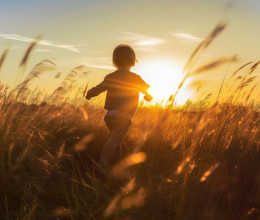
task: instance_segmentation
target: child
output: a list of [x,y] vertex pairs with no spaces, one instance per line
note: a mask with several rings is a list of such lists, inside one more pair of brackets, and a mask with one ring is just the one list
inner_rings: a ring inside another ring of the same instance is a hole
[[88,100],[95,96],[96,96],[103,92],[107,91],[104,109],[108,110],[104,118],[106,124],[111,133],[109,139],[104,147],[98,164],[108,173],[108,166],[110,166],[118,153],[120,153],[120,148],[131,124],[131,120],[137,108],[139,99],[139,91],[145,94],[144,99],[148,101],[152,100],[152,96],[146,91],[150,86],[144,82],[144,80],[138,75],[130,71],[131,67],[135,66],[136,58],[134,50],[128,45],[124,44],[120,44],[113,50],[113,64],[117,69],[117,70],[107,75],[101,83],[89,90],[86,96]]

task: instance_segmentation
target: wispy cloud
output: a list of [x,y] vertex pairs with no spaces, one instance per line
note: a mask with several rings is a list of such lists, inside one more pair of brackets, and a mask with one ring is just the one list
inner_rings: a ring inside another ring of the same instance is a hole
[[138,42],[134,45],[141,46],[148,46],[157,45],[164,44],[165,42],[164,40],[160,39],[152,38],[154,39],[146,39]]
[[36,49],[35,52],[49,52],[51,50],[47,49]]
[[[59,44],[49,40],[40,40],[38,44],[40,45],[54,47],[68,50],[74,52],[78,53],[82,52],[76,47],[88,46],[86,45],[75,45],[63,44]],[[25,42],[32,42],[36,39],[32,38],[26,37],[20,35],[14,34],[4,34],[0,33],[0,38],[8,40],[11,40]]]
[[86,57],[88,58],[83,58],[78,61],[79,62],[83,65],[85,65],[89,67],[97,68],[102,69],[114,69],[113,65],[112,64],[112,58],[110,57],[102,57],[94,58],[90,58]]
[[136,33],[132,32],[123,32],[121,38],[120,36],[120,40],[128,40],[133,42],[133,45],[140,46],[151,46],[160,45],[166,43],[167,41],[161,38],[157,38],[149,36]]
[[109,70],[116,69],[111,65],[86,65],[86,66],[100,69],[105,69]]
[[197,37],[187,33],[173,33],[173,35],[179,38],[194,42],[198,42],[204,39],[204,38]]

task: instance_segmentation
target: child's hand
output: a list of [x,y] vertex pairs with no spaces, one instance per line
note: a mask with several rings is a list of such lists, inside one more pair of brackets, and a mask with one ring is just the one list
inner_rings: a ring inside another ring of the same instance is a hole
[[88,100],[92,99],[91,98],[89,94],[87,94],[85,98]]
[[147,93],[144,97],[145,100],[149,102],[154,98],[149,94]]

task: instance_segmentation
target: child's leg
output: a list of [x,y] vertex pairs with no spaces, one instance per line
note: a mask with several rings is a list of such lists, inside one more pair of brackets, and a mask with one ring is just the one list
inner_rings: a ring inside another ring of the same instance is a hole
[[99,164],[106,164],[111,165],[111,163],[112,163],[116,153],[119,152],[120,155],[120,147],[126,135],[131,124],[131,121],[127,119],[122,117],[114,116],[114,125],[110,136],[109,139],[105,145],[102,152]]
[[118,146],[115,153],[114,154],[111,160],[111,166],[115,165],[116,164],[121,160],[122,156],[122,152],[121,148],[122,150],[122,145],[120,146]]
[[103,149],[100,159],[99,163],[106,166],[108,165],[110,167],[112,164],[113,159],[115,154],[118,150],[119,146],[117,141],[113,133],[113,131],[110,136]]
[[122,159],[126,156],[128,156],[130,152],[130,148],[129,150],[128,147],[125,142],[124,140],[119,147],[117,149],[114,155],[112,160],[113,162],[112,166],[116,164]]

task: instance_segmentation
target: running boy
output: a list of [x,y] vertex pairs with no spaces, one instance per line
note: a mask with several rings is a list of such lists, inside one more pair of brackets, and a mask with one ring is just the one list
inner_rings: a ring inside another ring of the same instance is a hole
[[148,101],[152,100],[152,96],[146,91],[150,86],[144,82],[144,80],[138,75],[130,71],[131,67],[135,66],[136,58],[134,50],[128,45],[124,44],[120,44],[113,50],[113,64],[117,70],[107,75],[101,83],[89,90],[86,96],[88,100],[95,96],[96,96],[103,92],[107,91],[104,109],[108,110],[104,118],[106,124],[111,133],[109,139],[103,149],[99,162],[100,166],[108,171],[107,166],[110,166],[118,153],[119,155],[121,146],[131,124],[131,120],[137,108],[139,99],[139,92],[145,93],[144,99]]

